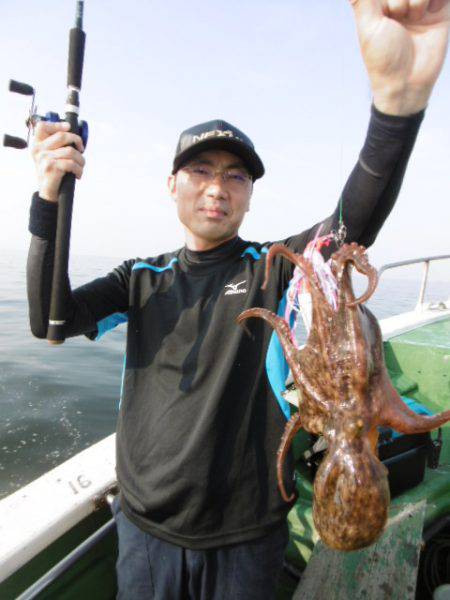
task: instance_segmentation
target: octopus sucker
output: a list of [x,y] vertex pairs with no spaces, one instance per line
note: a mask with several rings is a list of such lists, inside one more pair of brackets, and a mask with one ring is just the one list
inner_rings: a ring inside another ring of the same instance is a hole
[[[381,331],[377,320],[364,304],[376,289],[378,278],[376,269],[370,265],[364,246],[345,244],[331,256],[329,265],[336,284],[336,305],[332,307],[312,264],[306,257],[296,254],[281,244],[273,245],[267,254],[264,288],[267,283],[274,257],[280,255],[296,265],[308,282],[312,303],[312,319],[308,338],[304,347],[297,349],[288,324],[283,318],[263,308],[251,308],[240,314],[237,320],[241,324],[250,317],[262,318],[276,331],[300,396],[299,412],[287,422],[277,455],[278,486],[284,500],[291,501],[294,497],[287,495],[282,476],[284,461],[297,431],[301,428],[310,433],[324,435],[328,448],[316,474],[314,482],[313,516],[317,531],[324,542],[334,549],[349,551],[363,548],[373,543],[382,533],[387,520],[390,499],[387,470],[377,457],[378,426],[390,427],[404,434],[430,431],[450,421],[450,410],[433,416],[418,415],[407,407],[391,384],[385,364]],[[352,287],[351,266],[368,278],[367,290],[357,299]]]

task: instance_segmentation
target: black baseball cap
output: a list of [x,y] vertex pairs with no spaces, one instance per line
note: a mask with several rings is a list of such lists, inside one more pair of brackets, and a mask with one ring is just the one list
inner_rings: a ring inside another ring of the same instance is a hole
[[224,150],[239,156],[244,162],[254,180],[260,178],[265,174],[264,165],[255,150],[252,141],[240,130],[224,120],[214,120],[196,125],[185,130],[181,133],[176,150],[172,173],[176,173],[184,163],[200,152],[213,149]]

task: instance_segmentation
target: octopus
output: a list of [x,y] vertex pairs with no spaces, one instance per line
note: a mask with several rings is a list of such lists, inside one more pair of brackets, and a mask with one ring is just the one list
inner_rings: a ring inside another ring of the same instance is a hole
[[[391,383],[385,364],[381,331],[376,318],[363,303],[373,294],[378,282],[377,270],[369,264],[365,248],[355,243],[345,244],[331,256],[330,265],[337,284],[337,307],[333,308],[326,298],[310,261],[280,244],[273,245],[267,254],[264,289],[267,283],[273,258],[277,255],[287,258],[301,270],[309,283],[312,302],[312,321],[306,345],[300,348],[294,343],[289,325],[283,318],[264,308],[249,308],[237,317],[238,324],[251,317],[259,317],[268,322],[277,333],[299,395],[299,410],[287,422],[277,455],[278,486],[284,500],[293,501],[296,495],[288,496],[283,483],[283,464],[293,439],[300,428],[325,438],[328,448],[315,476],[313,500],[313,520],[319,536],[329,547],[344,551],[351,551],[369,546],[381,535],[387,522],[390,499],[387,470],[377,457],[378,426],[389,427],[401,433],[408,434],[431,431],[450,420],[450,410],[431,416],[418,415],[407,407]],[[351,278],[351,266],[368,278],[367,291],[355,299]]]

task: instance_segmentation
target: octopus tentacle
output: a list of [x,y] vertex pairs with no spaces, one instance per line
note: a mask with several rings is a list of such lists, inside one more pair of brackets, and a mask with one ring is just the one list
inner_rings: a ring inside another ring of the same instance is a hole
[[283,465],[287,454],[294,438],[296,434],[301,427],[301,418],[299,413],[292,415],[286,425],[277,454],[277,471],[278,487],[283,498],[286,502],[290,502],[295,498],[296,494],[294,493],[288,496],[284,486],[283,477]]
[[304,274],[315,291],[316,291],[323,297],[324,297],[322,289],[317,283],[314,269],[310,261],[306,259],[302,256],[295,253],[290,250],[285,246],[281,244],[273,244],[270,248],[266,256],[265,274],[265,278],[261,289],[265,290],[268,282],[271,267],[275,256],[280,254],[289,260],[299,268]]
[[[261,289],[266,288],[272,263],[275,256],[280,254],[292,262],[299,268],[306,278],[310,286],[311,296],[313,300],[312,319],[311,329],[315,329],[317,321],[325,321],[326,317],[325,313],[329,313],[331,310],[322,288],[317,279],[312,262],[304,257],[293,252],[285,246],[281,244],[275,244],[270,247],[266,257],[265,274],[265,279]],[[321,344],[321,352],[325,357],[327,353],[325,346]],[[294,366],[289,363],[291,370],[294,371]]]
[[420,415],[411,410],[402,400],[398,393],[392,385],[386,373],[382,387],[382,394],[384,391],[384,403],[380,417],[380,424],[391,428],[400,433],[408,434],[421,433],[431,431],[450,421],[450,410],[445,411],[435,415],[430,416]]
[[292,263],[297,264],[298,255],[291,251],[285,246],[281,244],[275,244],[270,247],[268,252],[266,256],[265,271],[265,278],[261,289],[265,290],[267,286],[268,281],[271,267],[272,266],[274,257],[279,254],[289,259]]
[[292,335],[289,327],[286,321],[271,311],[267,309],[257,307],[243,311],[236,319],[239,325],[242,321],[250,317],[260,317],[267,321],[273,328],[277,334],[284,352],[284,355],[293,375],[295,381],[305,388],[306,392],[326,411],[330,411],[330,405],[327,399],[320,394],[316,386],[306,378],[301,368],[300,360],[299,359],[301,355],[292,340]]
[[346,305],[350,307],[366,302],[373,294],[376,288],[378,281],[378,274],[376,269],[369,264],[365,247],[352,242],[351,244],[345,244],[337,251],[332,256],[332,260],[334,264],[334,271],[336,276],[341,279],[344,273],[348,268],[348,264],[352,263],[359,272],[368,277],[368,286],[366,291],[359,297],[347,302]]
[[297,352],[297,349],[293,343],[290,329],[286,321],[271,311],[267,309],[257,307],[243,311],[236,319],[238,324],[240,324],[246,319],[252,317],[259,317],[265,320],[276,330],[285,354],[286,359],[289,365],[292,369],[296,364],[295,356]]

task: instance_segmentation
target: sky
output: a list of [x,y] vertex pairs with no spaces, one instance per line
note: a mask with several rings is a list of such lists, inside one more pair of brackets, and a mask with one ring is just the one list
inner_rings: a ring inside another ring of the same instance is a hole
[[[242,238],[260,241],[277,240],[301,231],[332,212],[362,147],[370,115],[371,91],[358,46],[352,10],[348,1],[248,0],[210,1],[86,0],[84,26],[87,36],[80,116],[89,122],[90,132],[84,176],[77,184],[73,217],[71,250],[74,255],[110,256],[119,260],[156,255],[183,246],[183,233],[166,186],[179,133],[193,124],[219,117],[231,122],[250,136],[266,167],[266,176],[256,182],[251,206],[240,232]],[[417,256],[450,253],[450,111],[450,66],[448,57],[426,113],[397,204],[374,245],[369,255],[375,266]],[[74,20],[75,0],[0,0],[0,132],[24,137],[29,99],[6,91],[10,77],[32,84],[36,88],[39,114],[51,110],[63,112],[66,94],[68,32]],[[27,230],[30,199],[37,182],[30,153],[0,147],[0,222],[3,228],[0,244],[2,255],[26,250],[30,240]]]

